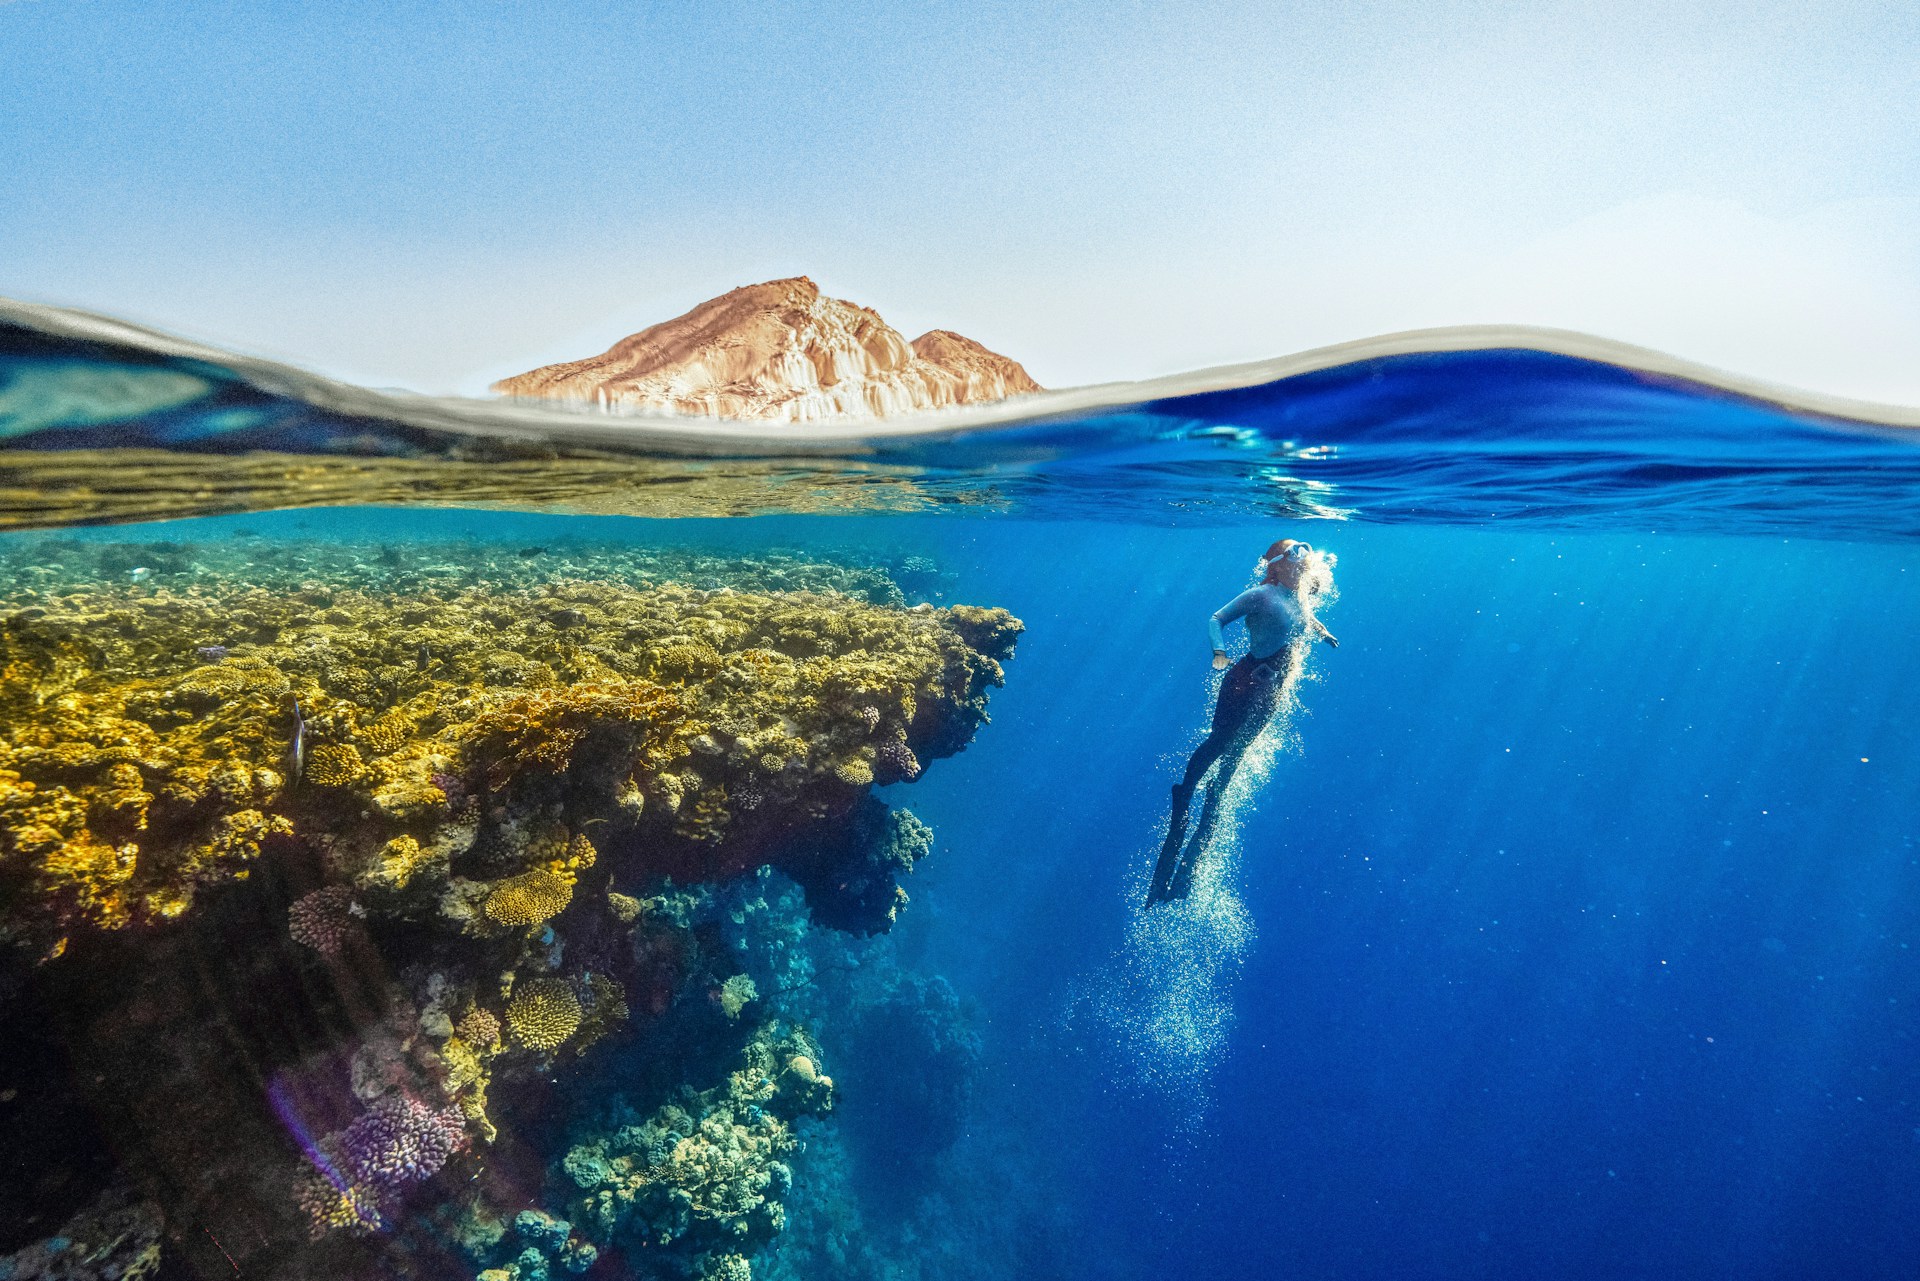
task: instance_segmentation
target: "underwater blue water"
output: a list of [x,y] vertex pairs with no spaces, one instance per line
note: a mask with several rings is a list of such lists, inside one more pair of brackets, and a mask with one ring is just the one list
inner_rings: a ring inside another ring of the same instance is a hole
[[[1335,522],[1226,524],[1187,531],[1081,520],[797,517],[675,522],[383,511],[294,513],[143,529],[207,537],[208,529],[563,541],[570,535],[758,551],[776,547],[936,558],[943,599],[1001,603],[1028,624],[988,727],[964,753],[891,792],[933,825],[940,844],[916,874],[897,935],[915,965],[947,976],[979,1015],[987,1058],[964,1128],[1017,1149],[1027,1192],[1072,1226],[1070,1240],[1037,1242],[1032,1276],[1903,1277],[1920,1265],[1920,953],[1920,695],[1911,648],[1920,620],[1913,545],[1752,537],[1526,533]],[[1211,707],[1205,616],[1240,587],[1267,541],[1299,533],[1338,555],[1339,600],[1322,614],[1343,644],[1315,651],[1288,748],[1244,807],[1231,869],[1208,902],[1146,919],[1137,905],[1164,826],[1167,790]],[[882,1194],[898,1172],[866,1170]]]
[[[995,441],[902,447],[890,457],[935,494],[997,497],[928,513],[668,521],[388,509],[278,513],[143,527],[138,537],[209,538],[235,531],[565,542],[568,538],[931,557],[938,601],[1004,605],[1028,626],[984,730],[965,752],[888,795],[933,824],[939,847],[915,874],[897,936],[913,965],[947,976],[978,1017],[987,1058],[962,1126],[977,1150],[1007,1150],[1019,1195],[982,1211],[1034,1218],[1025,1275],[1072,1277],[1792,1278],[1920,1276],[1920,622],[1920,446],[1887,434],[1845,433],[1765,407],[1533,353],[1419,360],[1154,406],[1094,423],[1037,424]],[[1343,644],[1316,650],[1282,741],[1239,799],[1226,858],[1192,902],[1145,915],[1139,907],[1175,777],[1212,707],[1205,618],[1245,585],[1262,548],[1290,534],[1337,555],[1338,599],[1321,614]],[[907,1175],[877,1162],[861,1169],[876,1198],[899,1194]],[[146,443],[187,438],[179,417],[163,418]]]
[[[992,1008],[1003,1106],[1035,1129],[1084,1219],[1089,1276],[1907,1276],[1920,1261],[1920,1045],[1920,821],[1911,640],[1920,626],[1912,547],[1758,539],[1511,535],[1456,529],[1308,529],[1340,558],[1341,600],[1325,616],[1344,644],[1317,652],[1297,734],[1245,818],[1232,888],[1252,926],[1222,966],[1167,990],[1153,980],[1219,943],[1206,913],[1143,943],[1132,925],[1174,773],[1208,708],[1203,622],[1278,527],[1180,534],[1113,527],[1006,525],[967,537],[979,592],[1024,614],[1031,628],[991,730],[913,798],[952,854],[927,867],[941,967]],[[1215,1000],[1230,1020],[1177,1072],[1153,1025]]]

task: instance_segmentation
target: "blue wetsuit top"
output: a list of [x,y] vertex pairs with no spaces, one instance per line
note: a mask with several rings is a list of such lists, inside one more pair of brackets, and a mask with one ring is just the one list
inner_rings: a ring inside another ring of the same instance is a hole
[[1212,648],[1217,651],[1226,650],[1221,627],[1236,620],[1244,620],[1249,636],[1249,655],[1256,659],[1268,658],[1286,648],[1306,625],[1304,610],[1295,592],[1281,586],[1264,583],[1242,593],[1213,614],[1208,622]]

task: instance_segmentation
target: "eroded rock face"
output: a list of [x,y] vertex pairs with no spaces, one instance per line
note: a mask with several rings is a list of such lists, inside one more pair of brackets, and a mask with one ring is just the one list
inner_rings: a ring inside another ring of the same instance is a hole
[[1041,389],[1020,364],[958,334],[935,329],[910,343],[869,308],[823,296],[810,279],[803,277],[743,287],[702,304],[686,314],[627,337],[598,357],[542,367],[495,383],[492,390],[510,396],[568,400],[609,409],[668,411],[684,414],[800,423],[845,417],[880,417],[918,410],[984,402]]

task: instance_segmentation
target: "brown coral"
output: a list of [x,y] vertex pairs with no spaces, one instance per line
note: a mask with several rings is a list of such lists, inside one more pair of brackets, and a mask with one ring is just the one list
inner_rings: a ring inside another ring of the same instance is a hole
[[583,979],[586,998],[583,1016],[579,1029],[576,1049],[582,1052],[615,1030],[629,1018],[629,1010],[622,985],[610,977],[590,972]]
[[647,681],[618,680],[543,690],[514,697],[481,715],[471,734],[477,751],[487,762],[487,777],[496,788],[528,770],[556,774],[567,772],[576,751],[592,732],[635,743],[656,727],[670,726],[678,717],[682,706],[668,691]]
[[344,947],[356,926],[350,913],[353,905],[352,891],[343,886],[326,886],[308,893],[293,903],[289,909],[289,934],[294,941],[327,956],[337,955]]
[[469,1045],[481,1049],[489,1049],[498,1044],[501,1030],[498,1018],[485,1008],[476,1007],[462,1017],[456,1028],[456,1034]]
[[516,1040],[530,1049],[545,1051],[556,1049],[574,1035],[581,1023],[582,1009],[571,988],[564,981],[542,978],[518,984],[506,1011],[506,1021]]

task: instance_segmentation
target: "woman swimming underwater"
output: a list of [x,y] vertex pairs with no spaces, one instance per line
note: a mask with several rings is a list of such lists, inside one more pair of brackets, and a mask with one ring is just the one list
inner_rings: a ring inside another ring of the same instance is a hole
[[[1313,641],[1323,640],[1337,648],[1338,640],[1314,618],[1314,605],[1331,590],[1333,558],[1298,540],[1283,539],[1270,546],[1260,566],[1261,581],[1213,614],[1209,623],[1214,669],[1228,669],[1219,691],[1208,736],[1192,753],[1181,782],[1172,787],[1171,818],[1146,901],[1147,907],[1188,896],[1195,862],[1205,849],[1218,819],[1222,800],[1246,751],[1282,704],[1289,681]],[[1242,619],[1249,637],[1248,653],[1229,668],[1222,627]],[[1210,767],[1216,767],[1192,841],[1186,841],[1188,812],[1194,790]]]

